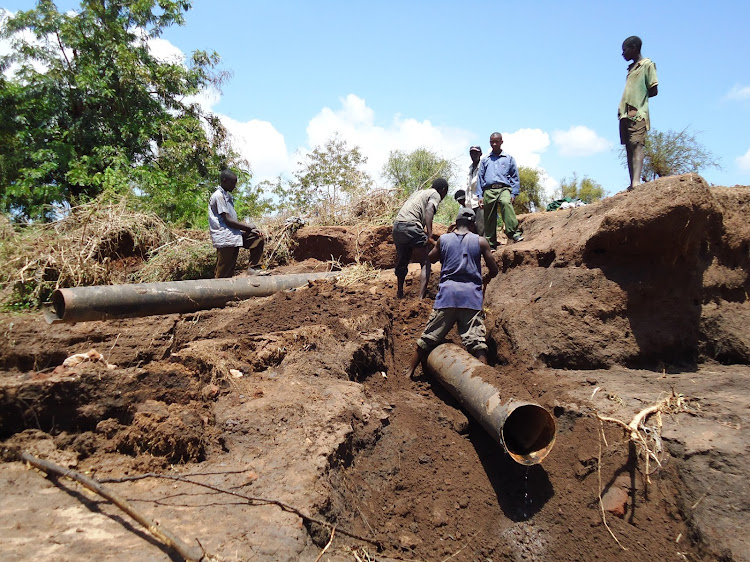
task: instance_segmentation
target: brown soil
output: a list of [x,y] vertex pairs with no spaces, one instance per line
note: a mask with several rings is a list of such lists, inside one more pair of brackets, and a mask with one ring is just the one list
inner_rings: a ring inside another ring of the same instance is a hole
[[[106,481],[110,488],[185,541],[223,560],[316,560],[326,546],[320,560],[750,560],[750,494],[744,482],[750,469],[750,440],[742,430],[750,421],[750,187],[709,188],[699,176],[666,178],[582,208],[520,217],[527,238],[496,253],[502,273],[488,288],[486,311],[493,369],[486,376],[499,390],[533,399],[555,415],[557,442],[544,462],[527,468],[515,463],[427,372],[412,380],[402,375],[433,303],[416,299],[418,265],[409,270],[406,299],[396,299],[387,228],[302,228],[298,233],[297,261],[277,273],[319,270],[331,256],[343,263],[366,261],[384,269],[377,279],[349,287],[323,280],[299,289],[190,314],[48,326],[39,313],[0,317],[0,431],[4,462],[0,463],[0,558],[4,560],[168,560],[176,557],[118,509],[69,480],[47,477],[13,459],[19,449]],[[648,483],[643,462],[616,424],[598,422],[596,413],[625,421],[674,390],[686,403],[681,413],[661,415],[659,468],[652,461]],[[66,357],[95,348],[106,360],[62,367]],[[439,264],[434,267],[430,291],[436,291]]]

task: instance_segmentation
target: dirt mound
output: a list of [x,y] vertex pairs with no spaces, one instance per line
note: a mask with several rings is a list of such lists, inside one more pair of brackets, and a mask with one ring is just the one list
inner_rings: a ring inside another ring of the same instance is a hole
[[[709,188],[697,175],[663,179],[586,207],[521,217],[526,239],[495,254],[503,272],[490,285],[485,305],[495,368],[483,371],[500,391],[532,399],[554,414],[558,440],[543,465],[517,465],[427,372],[410,379],[402,375],[433,304],[416,299],[419,266],[411,265],[404,299],[396,299],[390,227],[304,228],[297,232],[296,261],[277,269],[278,274],[320,270],[332,256],[341,263],[370,262],[383,270],[351,286],[325,279],[297,289],[197,313],[51,326],[34,314],[0,316],[0,487],[0,559],[107,559],[169,560],[175,554],[153,541],[108,503],[91,497],[64,479],[46,479],[12,459],[17,448],[97,477],[187,542],[227,560],[316,560],[325,547],[321,560],[645,560],[750,560],[747,478],[750,461],[744,427],[750,423],[747,293],[750,262],[748,223],[750,188]],[[599,421],[598,414],[628,422],[640,411],[673,392],[685,407],[649,416],[642,430],[651,436],[653,458],[647,475],[643,450],[631,444],[619,424]],[[94,348],[105,360],[63,367],[68,356]],[[429,291],[434,294],[440,267],[436,264]]]
[[615,365],[642,366],[668,365],[689,366],[708,359],[741,363],[750,363],[750,250],[750,227],[745,219],[750,188],[709,188],[699,176],[688,175],[662,179],[585,207],[527,216],[523,223],[527,241],[504,248],[497,259],[504,274],[488,287],[486,304],[492,313],[488,328],[500,345],[497,356],[505,363],[512,359],[537,360],[554,367],[603,368]]
[[[393,268],[395,261],[395,247],[392,240],[392,225],[387,226],[361,227],[303,227],[295,233],[295,238],[296,245],[293,251],[295,260],[300,261],[312,258],[319,260],[335,260],[343,264],[349,264],[357,262],[366,262],[377,268],[386,269]],[[445,233],[447,229],[444,225],[434,224],[433,234],[437,236]]]

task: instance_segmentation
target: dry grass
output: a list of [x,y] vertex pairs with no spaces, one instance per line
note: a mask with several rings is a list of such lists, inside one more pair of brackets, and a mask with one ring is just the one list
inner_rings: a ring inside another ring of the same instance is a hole
[[0,242],[11,241],[16,235],[15,230],[14,230],[10,221],[6,216],[0,214]]
[[261,225],[261,229],[265,237],[265,247],[263,257],[261,262],[261,266],[266,269],[293,261],[293,250],[296,243],[293,237],[294,233],[302,226],[303,222],[294,217],[280,216],[279,217],[264,219]]
[[201,232],[195,231],[178,237],[164,245],[151,251],[149,259],[132,277],[134,281],[145,283],[209,278],[213,277],[216,261],[216,251],[207,236],[200,236]]
[[0,279],[6,293],[11,289],[10,302],[33,306],[40,304],[57,288],[74,286],[108,284],[126,281],[128,273],[119,260],[130,257],[140,260],[154,248],[167,243],[171,236],[169,228],[158,216],[130,211],[124,200],[118,203],[104,203],[96,201],[73,208],[68,217],[54,223],[27,226],[9,242],[4,240],[0,268]]
[[370,192],[356,200],[348,207],[347,222],[353,225],[361,225],[365,224],[373,226],[391,225],[403,201],[399,200],[396,190],[390,189],[379,189]]
[[335,284],[340,287],[348,287],[377,279],[382,271],[366,262],[359,262],[344,266],[336,260],[330,260],[329,262],[331,271],[340,271],[339,275],[335,278]]

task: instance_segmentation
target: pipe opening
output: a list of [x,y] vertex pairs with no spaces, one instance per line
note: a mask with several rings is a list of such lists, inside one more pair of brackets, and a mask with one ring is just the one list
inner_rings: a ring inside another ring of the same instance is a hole
[[556,426],[554,419],[548,411],[540,406],[532,404],[520,406],[512,411],[505,422],[502,431],[503,442],[508,453],[516,462],[526,465],[536,464],[542,461],[551,450],[555,440]]
[[59,319],[63,319],[65,312],[65,300],[64,296],[60,290],[53,291],[53,293],[51,298],[55,316]]

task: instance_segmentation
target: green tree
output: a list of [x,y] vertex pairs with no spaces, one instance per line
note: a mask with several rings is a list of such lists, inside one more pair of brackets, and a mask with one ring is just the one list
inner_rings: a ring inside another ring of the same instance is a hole
[[391,185],[398,190],[400,199],[404,199],[416,191],[428,187],[435,178],[442,177],[452,183],[454,175],[454,167],[451,162],[438,156],[433,152],[425,148],[420,148],[409,153],[399,150],[391,151],[382,172],[384,179]]
[[525,166],[519,166],[520,191],[513,204],[515,212],[519,214],[532,212],[534,208],[539,209],[543,207],[545,203],[545,199],[544,190],[541,182],[542,178],[542,174],[539,170]]
[[587,203],[590,203],[601,200],[604,196],[604,189],[599,183],[584,175],[580,182],[575,172],[571,179],[563,178],[561,181],[558,193],[560,199],[566,198],[579,199]]
[[646,180],[653,180],[659,177],[695,172],[696,173],[705,168],[721,168],[720,159],[715,156],[696,139],[696,135],[686,128],[679,132],[671,131],[663,132],[652,130],[647,134],[644,150],[644,158],[643,175]]
[[159,36],[168,26],[184,24],[184,14],[192,4],[186,0],[83,0],[76,13],[60,13],[51,0],[38,0],[35,10],[21,11],[3,22],[0,36],[12,40],[12,53],[0,60],[0,69],[15,63],[18,70],[0,85],[3,151],[0,157],[1,207],[18,217],[32,219],[51,218],[53,208],[91,199],[107,188],[135,194],[141,203],[171,222],[190,224],[204,220],[206,201],[220,169],[226,166],[247,171],[247,167],[230,148],[226,132],[217,117],[205,113],[189,99],[206,87],[218,87],[226,75],[217,70],[219,55],[196,50],[188,66],[160,61],[149,51],[148,40]]
[[359,147],[348,148],[346,141],[335,135],[321,146],[317,146],[298,163],[298,168],[294,173],[294,178],[285,187],[280,178],[273,190],[281,201],[280,208],[308,214],[312,211],[318,214],[324,222],[337,222],[344,205],[350,201],[351,197],[365,192],[371,187],[371,177],[360,168],[368,159],[361,154]]

